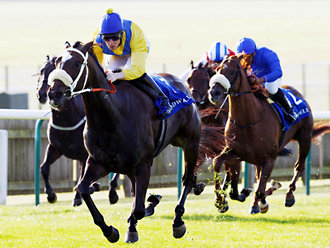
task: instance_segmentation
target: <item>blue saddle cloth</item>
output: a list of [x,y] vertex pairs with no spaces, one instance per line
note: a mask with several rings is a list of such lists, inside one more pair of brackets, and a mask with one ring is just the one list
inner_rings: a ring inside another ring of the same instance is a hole
[[283,131],[287,131],[294,124],[298,122],[302,119],[307,117],[310,116],[310,112],[305,101],[302,99],[294,95],[291,90],[287,89],[279,88],[280,91],[281,89],[291,103],[292,106],[294,110],[298,115],[296,121],[292,123],[288,123],[285,117],[285,115],[283,111],[281,106],[274,102],[273,104],[276,108],[282,120],[283,126]]
[[[191,96],[180,90],[167,82],[166,79],[158,75],[151,75],[154,80],[168,98],[170,103],[173,108],[171,112],[166,118],[168,118],[174,114],[181,109],[195,102]],[[161,106],[161,100],[162,99],[158,98],[155,103],[159,111],[158,112],[159,116],[167,109],[163,106]]]

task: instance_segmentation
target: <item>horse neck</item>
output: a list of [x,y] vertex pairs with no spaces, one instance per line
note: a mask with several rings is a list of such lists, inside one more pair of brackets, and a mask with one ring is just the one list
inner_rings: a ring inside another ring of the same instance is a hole
[[[252,93],[247,93],[239,95],[229,95],[229,114],[230,118],[238,121],[242,125],[248,124],[257,120],[263,113],[263,109],[262,102]],[[238,93],[242,93],[251,91],[251,88],[246,77],[243,77],[240,82],[240,85]]]
[[[99,115],[102,115],[103,117],[107,116],[107,120],[108,120],[114,123],[118,123],[120,114],[115,102],[114,102],[112,94],[107,94],[106,91],[102,91],[96,92],[82,94],[84,109],[88,122],[92,121],[90,120],[100,119]],[[102,72],[98,71],[98,68],[95,68],[96,64],[94,62],[89,68],[90,74],[87,81],[87,87],[96,88],[110,89],[109,83],[104,76]]]

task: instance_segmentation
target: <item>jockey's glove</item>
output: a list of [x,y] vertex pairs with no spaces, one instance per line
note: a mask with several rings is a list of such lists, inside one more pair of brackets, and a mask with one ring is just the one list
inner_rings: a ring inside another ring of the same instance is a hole
[[125,76],[123,72],[115,72],[117,73],[112,72],[108,72],[107,75],[107,80],[113,82],[120,79],[125,79]]

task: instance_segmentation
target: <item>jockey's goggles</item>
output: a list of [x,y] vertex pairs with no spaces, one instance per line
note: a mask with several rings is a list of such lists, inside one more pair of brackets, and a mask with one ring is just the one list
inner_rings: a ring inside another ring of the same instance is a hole
[[116,33],[118,34],[106,34],[102,35],[102,39],[106,42],[109,42],[110,40],[114,41],[118,41],[121,37],[121,33]]

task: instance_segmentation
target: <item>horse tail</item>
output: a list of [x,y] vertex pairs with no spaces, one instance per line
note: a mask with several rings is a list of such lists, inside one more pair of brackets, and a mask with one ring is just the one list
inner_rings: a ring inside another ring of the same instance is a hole
[[291,149],[285,147],[280,151],[278,152],[278,156],[283,156],[281,157],[290,156],[293,154]]
[[196,170],[197,171],[198,169],[203,163],[207,157],[212,158],[213,158],[220,153],[225,146],[224,132],[224,128],[221,127],[204,125],[203,124],[201,132],[201,136],[198,153],[198,158]]
[[314,124],[312,135],[312,139],[314,139],[321,135],[325,133],[329,133],[330,131],[330,124],[329,126],[328,122],[321,122]]

